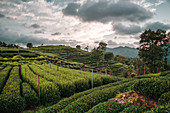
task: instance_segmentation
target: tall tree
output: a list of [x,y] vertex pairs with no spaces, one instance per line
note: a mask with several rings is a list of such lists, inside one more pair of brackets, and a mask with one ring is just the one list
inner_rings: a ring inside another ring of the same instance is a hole
[[98,49],[94,48],[91,53],[90,58],[91,56],[91,61],[94,62],[98,63],[97,64],[98,67],[99,62],[104,59],[103,56],[104,58],[104,53],[102,49],[96,48]]
[[84,49],[88,51],[89,47],[88,44]]
[[139,51],[139,55],[141,59],[142,58],[145,64],[149,67],[151,72],[156,72],[158,67],[164,66],[163,65],[163,58],[165,54],[165,49],[161,47],[164,46],[166,46],[168,41],[166,37],[166,31],[158,29],[157,31],[153,31],[149,29],[150,30],[145,30],[140,36],[140,44],[141,44],[139,48],[138,47]]
[[33,44],[31,43],[27,43],[27,47],[30,48],[34,47],[33,46]]
[[77,50],[78,49],[81,49],[81,46],[80,45],[76,45]]
[[100,42],[99,45],[98,49],[101,49],[105,51],[107,44],[103,42]]
[[114,55],[113,54],[112,52],[105,52],[104,54],[104,58],[106,61],[107,62],[112,59]]

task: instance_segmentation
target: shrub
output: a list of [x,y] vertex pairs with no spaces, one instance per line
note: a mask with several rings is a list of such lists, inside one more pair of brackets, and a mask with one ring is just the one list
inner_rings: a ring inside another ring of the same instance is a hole
[[103,75],[101,78],[103,82],[103,86],[105,84],[107,84],[121,80],[121,78],[117,77],[115,77],[107,75],[108,76]]
[[79,92],[89,89],[89,85],[88,81],[82,78],[83,79],[79,79],[75,81],[76,91],[77,92]]
[[160,105],[164,105],[169,103],[170,105],[170,92],[165,92],[167,93],[162,94],[160,98],[158,100],[158,104]]
[[[58,86],[49,81],[48,81],[44,78],[40,76],[40,92],[41,104],[46,105],[57,103],[57,102],[60,98],[60,92]],[[22,65],[22,74],[26,73],[25,72],[24,68],[25,69],[27,70],[27,82],[34,88],[37,93],[38,93],[38,75],[36,75],[31,71],[27,65]],[[22,79],[25,79],[25,77],[26,76],[22,75]]]
[[163,72],[159,75],[162,76],[168,76],[166,75],[170,74],[170,71],[166,71],[168,72]]
[[98,90],[93,92],[78,99],[67,106],[62,110],[59,112],[63,113],[68,112],[74,113],[72,112],[86,112],[94,106],[109,99],[110,98],[115,97],[117,93],[122,92],[128,91],[129,90],[129,86],[135,83],[134,82],[134,81],[126,83],[125,83],[115,87],[116,86],[112,86],[108,88],[106,88],[102,90]]
[[135,73],[131,73],[131,77],[133,78],[134,77],[138,75]]
[[19,67],[14,67],[10,73],[10,75],[6,83],[4,89],[3,87],[2,94],[0,96],[0,113],[18,113],[22,111],[26,107],[25,104],[25,100],[22,96],[21,98],[20,91],[20,85],[22,81],[21,80],[19,76]]
[[161,95],[162,94],[168,91],[169,91],[170,87],[169,82],[169,80],[153,79],[143,79],[145,80],[141,80],[136,83],[135,82],[134,88],[135,92],[142,94],[146,95],[144,96],[149,96],[153,98],[154,95],[155,98],[159,98]]
[[62,100],[61,100],[56,104],[55,104],[52,106],[45,108],[42,109],[38,112],[43,113],[47,113],[51,112],[49,113],[58,112],[64,108],[68,105],[72,103],[74,101],[75,101],[80,98],[93,92],[99,90],[103,90],[101,89],[107,88],[118,85],[122,84],[129,81],[130,80],[122,80],[124,81],[115,82],[117,83],[112,83],[98,87],[96,87],[92,89],[82,92],[74,94],[74,95],[67,98],[65,98]]
[[95,106],[86,113],[117,113],[123,110],[124,108],[125,107],[121,104],[114,101],[110,101],[102,103],[101,103]]
[[0,95],[0,113],[18,113],[24,110],[26,105],[25,104],[25,99],[19,95],[7,95],[4,94]]
[[131,106],[126,108],[120,113],[142,113],[146,111],[146,108],[141,106]]
[[31,90],[31,86],[27,83],[22,83],[22,92],[23,96],[25,99],[27,107],[36,107],[34,106],[38,105],[38,103],[39,99],[37,94],[36,93],[32,88]]
[[6,67],[2,70],[0,72],[0,94],[1,92],[3,87],[8,77],[8,73],[10,72],[11,68],[11,66],[8,66]]
[[67,97],[73,95],[75,92],[75,88],[76,90],[74,83],[72,82],[64,82],[60,83],[55,83],[59,86],[61,97]]
[[168,105],[162,105],[164,106],[160,105],[162,106],[158,106],[155,108],[153,108],[149,111],[144,112],[146,113],[169,113],[170,109],[170,106]]

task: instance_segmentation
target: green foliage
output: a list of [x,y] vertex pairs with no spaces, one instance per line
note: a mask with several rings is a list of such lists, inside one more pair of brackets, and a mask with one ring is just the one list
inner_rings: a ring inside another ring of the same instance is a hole
[[150,69],[152,73],[156,72],[157,68],[160,68],[163,64],[164,63],[163,58],[165,54],[165,48],[162,48],[162,46],[166,46],[166,44],[168,41],[166,38],[166,31],[158,29],[157,31],[147,30],[146,30],[141,34],[140,38],[141,38],[140,42],[141,46],[137,49],[139,49],[139,54],[140,58],[142,58],[145,63]]
[[19,95],[20,96],[16,95],[15,96],[9,95],[0,95],[0,112],[3,113],[18,113],[24,110],[26,105],[25,104],[25,99]]
[[131,73],[131,76],[132,78],[137,76],[137,74],[135,73]]
[[102,90],[98,90],[93,92],[78,99],[67,106],[62,110],[61,109],[60,113],[70,112],[68,113],[81,112],[86,112],[92,108],[94,106],[98,104],[107,100],[112,97],[115,97],[117,93],[122,92],[129,90],[128,86],[131,84],[131,85],[135,83],[133,81],[131,82],[122,84],[115,87],[116,86],[112,86],[108,88],[106,88]]
[[170,92],[165,92],[167,93],[162,94],[158,101],[158,104],[161,105],[170,104]]
[[76,46],[77,49],[81,49],[81,46],[79,45]]
[[153,108],[149,111],[144,112],[146,113],[169,113],[170,109],[170,106],[168,105],[162,105],[160,106],[155,107],[157,108]]
[[[53,84],[52,82],[48,81],[42,77],[40,75],[40,89],[41,97],[40,95],[41,100],[41,104],[46,105],[53,104],[57,102],[60,98],[60,92],[58,86]],[[38,93],[38,75],[34,74],[29,68],[27,65],[22,65],[22,77],[25,81],[25,68],[27,72],[27,82],[34,88],[37,93]]]
[[127,65],[121,63],[117,63],[111,66],[110,67],[112,72],[114,76],[120,76],[124,71],[125,73],[128,67]]
[[120,113],[142,113],[146,111],[146,108],[141,106],[131,106],[126,108]]
[[8,66],[6,67],[2,70],[0,72],[0,82],[1,80],[0,85],[0,94],[1,92],[3,87],[8,77],[8,73],[10,72],[11,68],[11,66]]
[[38,103],[39,99],[37,94],[31,87],[28,83],[22,83],[22,94],[25,99],[26,103],[26,106],[29,107],[34,107],[38,105]]
[[27,47],[30,48],[34,47],[33,46],[33,44],[31,43],[27,43]]
[[67,98],[65,98],[62,100],[61,100],[56,104],[55,104],[52,106],[45,108],[42,109],[38,112],[43,113],[47,113],[51,112],[49,113],[58,112],[74,101],[78,100],[77,99],[89,94],[95,91],[105,89],[103,88],[107,88],[113,86],[114,86],[127,82],[127,80],[119,81],[118,79],[116,80],[120,82],[118,82],[112,83],[98,87],[96,87],[92,89],[82,92],[74,94],[74,95]]
[[2,94],[0,96],[0,112],[3,113],[18,113],[22,111],[26,107],[25,103],[25,99],[22,97],[21,96],[20,89],[20,85],[22,81],[21,80],[19,76],[19,67],[14,67],[10,73],[9,79],[7,81],[4,88],[3,87]]
[[115,56],[114,60],[121,63],[126,63],[124,62],[128,59],[124,56],[116,55],[118,56]]
[[102,103],[101,103],[95,106],[86,113],[117,113],[123,110],[124,108],[124,106],[123,105],[118,103],[114,101],[110,101]]
[[101,59],[102,61],[104,57],[104,53],[102,49],[98,48],[96,48],[98,49],[94,48],[91,53],[90,57],[92,62],[94,62],[99,63]]
[[104,58],[107,62],[112,59],[114,55],[113,54],[112,52],[105,52],[104,54]]
[[167,72],[163,72],[159,75],[162,76],[168,76],[166,75],[170,74],[170,71],[165,71]]
[[159,78],[159,74],[150,74],[146,75],[142,75],[136,76],[134,77],[138,79],[145,78]]
[[164,80],[158,79],[154,78],[156,79],[147,79],[138,81],[134,86],[134,90],[138,93],[146,95],[144,96],[149,96],[153,98],[154,97],[159,98],[161,95],[162,94],[169,91],[170,87],[169,80]]
[[17,56],[13,56],[13,59],[23,59],[25,58],[20,55],[15,55]]

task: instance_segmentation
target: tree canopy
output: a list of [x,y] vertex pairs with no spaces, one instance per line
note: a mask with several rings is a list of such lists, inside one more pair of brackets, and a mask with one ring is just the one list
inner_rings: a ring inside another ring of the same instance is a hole
[[27,43],[27,47],[30,48],[34,47],[33,46],[33,44],[31,43]]
[[140,36],[140,44],[141,44],[139,48],[138,47],[139,51],[139,55],[141,59],[142,58],[145,64],[149,67],[151,72],[156,72],[157,70],[157,68],[162,67],[164,64],[163,60],[165,53],[165,49],[162,47],[167,45],[168,40],[166,36],[166,31],[158,29],[157,31],[147,30],[144,31]]

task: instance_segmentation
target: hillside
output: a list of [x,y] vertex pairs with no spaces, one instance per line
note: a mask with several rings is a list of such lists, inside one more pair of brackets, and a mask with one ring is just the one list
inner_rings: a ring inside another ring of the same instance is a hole
[[[56,112],[59,113],[73,113],[77,112],[82,113],[133,113],[143,113],[144,111],[148,111],[148,113],[155,112],[153,113],[158,113],[162,112],[169,110],[168,105],[168,99],[169,77],[168,73],[163,73],[155,75],[150,74],[150,75],[143,76],[139,76],[132,79],[126,79],[118,81],[105,85],[91,89],[87,90],[86,91],[74,94],[74,95],[59,101],[59,102],[51,106],[44,108],[40,109],[37,113],[48,113],[49,111],[52,113]],[[130,102],[132,101],[134,102],[138,102],[139,98],[134,97],[129,100],[126,100],[129,102],[126,104],[121,104],[113,101],[111,102],[107,101],[115,97],[120,98],[124,97],[120,95],[121,93],[126,92],[128,93],[130,90],[130,95],[132,90],[133,90],[139,94],[139,95],[142,94],[142,91],[144,92],[143,95],[147,96],[145,97],[151,97],[148,99],[155,98],[151,95],[157,96],[156,97],[160,99],[154,101],[160,105],[155,108],[153,107],[155,106],[149,107],[153,109],[150,112],[146,100],[145,102],[141,107],[137,106],[132,107]],[[167,107],[163,107],[166,103],[167,102]],[[154,90],[156,86],[157,88],[158,89]],[[157,108],[158,109],[160,110],[156,112]],[[154,87],[152,87],[156,84],[158,84]],[[164,98],[168,98],[164,100],[163,101]],[[167,88],[162,88],[165,87]]]
[[106,52],[113,52],[114,56],[118,55],[122,56],[129,57],[133,58],[138,57],[138,50],[137,49],[125,46],[126,47],[119,46],[121,47],[113,48],[106,48]]

